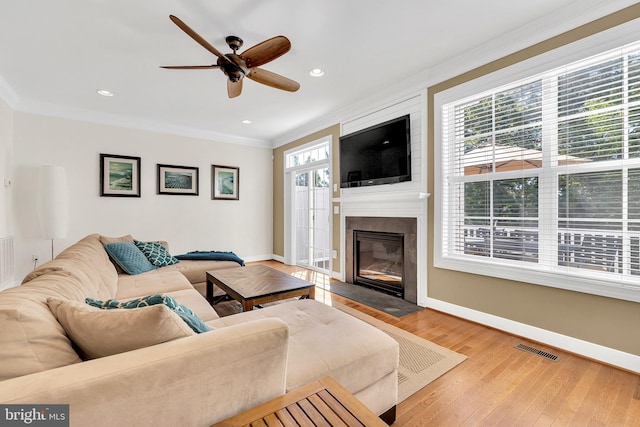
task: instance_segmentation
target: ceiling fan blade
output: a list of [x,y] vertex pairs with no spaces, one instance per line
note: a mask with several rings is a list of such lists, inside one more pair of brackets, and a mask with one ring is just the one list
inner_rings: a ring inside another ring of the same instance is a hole
[[285,36],[277,36],[264,41],[244,51],[240,56],[246,61],[249,68],[261,66],[281,56],[289,51],[291,47],[290,41]]
[[297,82],[275,73],[259,68],[252,68],[246,76],[252,80],[265,85],[275,88],[285,90],[291,92],[295,92],[300,88],[300,84]]
[[216,65],[204,65],[200,66],[160,66],[160,68],[169,69],[213,69],[220,68],[220,66]]
[[232,80],[227,80],[227,89],[229,98],[234,98],[240,95],[242,91],[243,81],[242,79],[235,82],[230,81]]
[[229,61],[224,54],[223,54],[191,28],[181,20],[174,15],[170,15],[171,22],[173,22],[188,35],[206,49],[218,57],[224,60]]

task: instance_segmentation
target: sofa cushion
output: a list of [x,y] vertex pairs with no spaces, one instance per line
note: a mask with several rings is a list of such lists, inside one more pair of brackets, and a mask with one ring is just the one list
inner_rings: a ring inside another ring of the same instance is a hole
[[191,309],[179,303],[171,295],[156,294],[125,301],[119,301],[112,299],[105,301],[97,301],[90,298],[86,298],[86,303],[94,307],[107,310],[112,309],[131,309],[156,305],[165,305],[183,319],[186,324],[196,333],[208,332],[210,329]]
[[118,276],[118,284],[116,296],[111,297],[120,300],[131,299],[157,293],[167,293],[180,290],[193,289],[193,288],[187,279],[177,271],[173,270],[174,265],[157,269],[137,275],[122,274]]
[[[21,286],[5,290],[0,293],[0,380],[26,375],[81,362],[80,358],[74,349],[62,326],[58,323],[46,304],[47,294],[56,296],[56,291],[47,287],[45,283],[39,284],[36,279],[33,284]],[[67,276],[60,279],[66,280]]]
[[[21,283],[21,284],[25,284],[36,278],[55,272],[64,272],[64,267],[58,264],[57,266],[54,259],[41,265],[25,275]],[[67,271],[66,273],[68,276],[69,274]]]
[[104,245],[105,244],[121,242],[134,242],[134,240],[133,236],[129,234],[130,235],[126,235],[118,237],[113,237],[101,235],[99,237],[100,242]]
[[157,242],[143,242],[134,240],[134,244],[140,249],[151,263],[156,266],[160,267],[179,263],[179,260],[172,256],[168,251],[161,243]]
[[230,268],[240,268],[240,265],[232,261],[197,260],[199,261],[189,260],[182,260],[177,264],[161,268],[162,271],[167,271],[171,270],[179,272],[186,277],[191,284],[194,284],[206,282],[206,272],[216,270]]
[[137,308],[128,310],[102,310],[80,302],[50,297],[47,301],[50,309],[71,339],[88,359],[103,357],[154,345],[180,338],[196,335],[172,310],[162,304]]
[[152,270],[156,268],[133,242],[117,242],[113,243],[108,243],[103,246],[112,259],[127,273],[133,275],[140,274]]
[[205,322],[215,319],[220,317],[214,309],[206,299],[202,297],[198,291],[192,288],[187,290],[181,290],[168,293],[166,294],[173,297],[179,303],[187,307]]
[[262,318],[276,317],[288,324],[290,334],[287,367],[287,392],[327,375],[331,376],[351,392],[355,394],[397,370],[399,353],[398,343],[382,331],[348,314],[317,301],[306,299],[277,304],[258,310],[240,313],[206,322],[212,329],[216,329]]
[[[32,281],[42,278],[46,279],[50,274],[59,275],[65,275],[69,277],[69,282],[56,283],[59,289],[66,288],[72,281],[74,286],[79,285],[80,298],[74,298],[82,302],[86,296],[101,299],[106,299],[115,297],[118,281],[118,275],[97,234],[87,236],[74,244],[67,248],[54,259],[43,264],[26,276],[22,283],[26,284]],[[65,294],[61,294],[65,298],[71,298]]]
[[[97,234],[92,234],[85,237],[68,248],[51,261],[45,262],[27,274],[23,279],[22,284],[26,283],[38,277],[53,271],[68,271],[65,264],[59,263],[60,259],[67,259],[69,254],[74,259],[81,258],[84,253],[96,266],[101,264],[103,260],[110,261],[103,247],[103,243],[112,243],[118,241],[125,241],[126,237],[116,238],[105,238]],[[107,269],[103,268],[103,271],[108,271],[107,275],[109,276],[108,282],[116,283],[115,274]],[[115,264],[109,262],[110,266]],[[132,241],[133,237],[129,236]]]

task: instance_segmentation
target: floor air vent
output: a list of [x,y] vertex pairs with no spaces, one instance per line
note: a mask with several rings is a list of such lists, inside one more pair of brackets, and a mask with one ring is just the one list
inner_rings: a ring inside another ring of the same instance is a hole
[[540,356],[549,360],[556,361],[559,359],[559,356],[550,353],[531,347],[524,344],[519,344],[514,347],[520,350],[535,354]]

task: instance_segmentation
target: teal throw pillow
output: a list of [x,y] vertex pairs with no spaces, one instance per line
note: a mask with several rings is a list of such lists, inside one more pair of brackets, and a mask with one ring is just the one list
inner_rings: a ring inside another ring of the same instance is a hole
[[104,248],[117,265],[122,268],[122,270],[131,275],[134,275],[146,272],[156,268],[138,248],[138,247],[131,242],[116,242],[104,244]]
[[89,305],[103,309],[129,309],[149,306],[159,304],[163,304],[179,315],[192,330],[197,333],[207,332],[211,330],[192,310],[176,301],[172,296],[160,294],[155,294],[122,302],[112,299],[104,301],[100,301],[90,298],[86,298],[85,301]]
[[155,242],[143,242],[134,240],[135,245],[140,249],[152,264],[158,267],[170,265],[175,264],[179,262],[179,260],[172,256],[162,244]]

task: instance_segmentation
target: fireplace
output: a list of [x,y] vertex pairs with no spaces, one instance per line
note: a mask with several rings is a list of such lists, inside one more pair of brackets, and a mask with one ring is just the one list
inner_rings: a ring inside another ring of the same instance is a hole
[[393,233],[355,230],[353,238],[354,244],[354,283],[386,292],[402,298],[404,297],[404,235],[400,233]]
[[[345,216],[345,282],[357,286],[362,285],[394,295],[415,304],[417,300],[417,219],[406,217],[379,217]],[[357,245],[365,249],[365,256],[358,262]],[[373,264],[375,268],[369,268]]]

